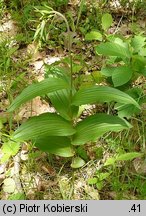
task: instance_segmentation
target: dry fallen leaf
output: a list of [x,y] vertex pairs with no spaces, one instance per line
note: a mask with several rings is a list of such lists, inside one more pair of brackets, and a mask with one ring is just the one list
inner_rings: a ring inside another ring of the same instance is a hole
[[7,193],[13,193],[14,192],[16,187],[15,182],[12,178],[6,178],[3,182],[4,186],[3,184],[3,191]]
[[16,115],[15,115],[14,119],[17,121],[19,121],[23,119],[24,118],[29,118],[31,116],[35,116],[39,115],[43,113],[50,112],[55,112],[55,109],[54,108],[49,106],[49,105],[45,100],[41,100],[41,98],[39,97],[37,97],[33,99],[32,102],[29,102],[24,105],[23,106],[19,113]]
[[41,167],[41,168],[44,172],[49,174],[51,176],[55,176],[56,174],[55,169],[52,169],[54,168],[48,165],[44,165],[42,166]]
[[146,174],[146,161],[144,159],[140,158],[137,158],[133,160],[133,165],[135,169],[135,171],[139,174]]

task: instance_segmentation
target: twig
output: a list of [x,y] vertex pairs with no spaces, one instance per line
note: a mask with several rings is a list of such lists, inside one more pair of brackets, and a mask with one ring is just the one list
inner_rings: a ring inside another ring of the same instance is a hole
[[20,193],[24,192],[23,191],[21,182],[19,173],[20,171],[20,151],[14,158],[14,177],[13,178],[15,182],[16,186],[16,191]]

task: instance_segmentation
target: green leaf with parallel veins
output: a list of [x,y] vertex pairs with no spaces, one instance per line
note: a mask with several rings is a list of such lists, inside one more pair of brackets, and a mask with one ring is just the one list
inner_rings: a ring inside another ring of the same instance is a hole
[[92,31],[88,33],[85,35],[85,40],[90,41],[95,40],[102,41],[102,36],[100,32],[94,31]]
[[41,96],[48,93],[59,90],[68,88],[69,87],[67,83],[63,80],[62,79],[49,77],[49,78],[46,79],[38,83],[32,84],[30,85],[22,91],[22,93],[18,96],[16,98],[9,107],[8,110],[8,112],[11,112],[18,108],[19,106],[36,97],[37,96]]
[[133,47],[135,52],[139,52],[142,48],[143,47],[145,46],[146,42],[146,37],[144,37],[139,35],[135,35],[137,36],[133,36],[135,37],[131,39],[131,44]]
[[89,186],[90,185],[96,184],[98,180],[97,181],[97,177],[92,177],[94,178],[89,178],[87,182],[88,182]]
[[112,80],[115,88],[116,87],[123,85],[129,81],[132,77],[133,72],[131,68],[127,66],[121,66],[117,67],[110,67],[102,68],[101,73],[106,76],[108,77],[111,76],[112,78]]
[[5,154],[11,154],[9,155],[14,156],[16,153],[17,155],[17,151],[18,152],[20,147],[20,143],[12,141],[7,141],[9,142],[5,142],[2,146],[2,152]]
[[105,13],[104,15],[103,13],[102,20],[102,26],[103,30],[107,30],[112,24],[113,20],[111,14],[107,13]]
[[66,89],[62,90],[59,90],[52,93],[48,94],[48,96],[50,99],[53,105],[57,111],[61,116],[67,120],[70,120],[77,115],[78,111],[78,107],[74,106],[71,106],[70,95],[70,91]]
[[128,119],[128,118],[132,117],[132,116],[140,113],[140,110],[138,109],[134,106],[130,104],[126,104],[128,105],[124,104],[124,106],[122,103],[122,105],[118,103],[115,105],[115,108],[118,112],[118,116],[122,118],[125,117]]
[[72,168],[78,168],[82,167],[85,163],[85,162],[82,158],[78,157],[74,158],[73,159],[71,165]]
[[70,141],[71,140],[66,137],[56,137],[48,136],[50,137],[46,136],[48,137],[43,137],[39,139],[38,138],[35,142],[35,146],[39,148],[41,150],[45,152],[48,152],[59,156],[66,157],[72,157],[74,155],[74,151]]
[[110,176],[112,172],[104,172],[106,173],[101,173],[97,174],[99,182],[100,181],[102,181],[106,179]]
[[133,72],[131,68],[126,66],[119,66],[121,67],[114,68],[112,75],[112,80],[115,88],[116,87],[126,84],[132,77],[133,73]]
[[84,147],[85,146],[78,146],[80,147],[76,148],[76,154],[86,161],[88,161],[89,158],[88,157],[87,152]]
[[92,104],[98,102],[109,102],[113,101],[118,102],[124,104],[132,104],[138,108],[139,110],[140,108],[140,107],[138,103],[131,97],[127,94],[121,91],[120,90],[105,86],[93,86],[91,87],[85,88],[78,91],[74,96],[72,102],[72,104],[77,106],[85,104]]
[[1,150],[2,150],[3,155],[0,160],[1,162],[2,163],[3,163],[9,160],[10,157],[16,155],[18,152],[20,147],[20,143],[19,142],[9,141],[7,142],[5,142],[2,146]]
[[58,115],[54,113],[46,113],[38,116],[34,117],[31,118],[20,126],[14,133],[13,138],[15,139],[26,140],[38,138],[45,136],[69,136],[74,134],[75,132],[75,128],[74,130],[70,122],[66,121],[65,119]]
[[143,74],[144,70],[145,70],[146,62],[146,58],[142,56],[138,55],[134,55],[132,58],[132,62],[131,62],[133,70],[137,72],[138,73]]
[[106,76],[109,77],[111,77],[113,73],[114,68],[112,67],[105,67],[101,69],[101,73]]
[[[141,113],[140,112],[140,110],[138,108],[131,104],[124,104],[124,105],[120,103],[116,103],[115,105],[115,109],[118,110],[118,116],[122,118],[125,117],[129,118],[135,114]],[[127,91],[125,92],[128,94],[139,103],[140,106],[142,102],[141,99],[142,99],[144,95],[143,94],[143,90],[137,87],[130,89]]]
[[112,158],[109,158],[105,161],[104,166],[114,165],[116,162],[116,158],[114,157],[110,157]]
[[143,155],[143,153],[135,152],[128,152],[130,153],[125,153],[120,155],[116,157],[116,161],[122,161],[133,160],[135,158],[144,156]]
[[121,130],[130,128],[131,126],[129,123],[122,119],[116,116],[112,116],[105,114],[95,114],[97,115],[90,116],[88,117],[84,120],[78,123],[75,128],[76,129],[76,133],[73,135],[72,142],[73,145],[82,145],[90,141],[94,141],[105,133],[110,131],[114,131],[116,132]]
[[26,197],[24,193],[23,192],[21,193],[20,191],[19,193],[13,194],[8,197],[8,200],[26,200]]
[[142,56],[146,57],[146,47],[144,47],[140,49],[139,54],[141,56]]
[[3,124],[1,118],[0,120],[0,129],[4,128],[3,127]]
[[128,48],[128,47],[117,44],[119,43],[111,42],[105,42],[107,43],[102,43],[97,46],[96,48],[96,52],[97,54],[101,54],[107,56],[115,56],[125,58],[130,58],[131,56],[131,54]]

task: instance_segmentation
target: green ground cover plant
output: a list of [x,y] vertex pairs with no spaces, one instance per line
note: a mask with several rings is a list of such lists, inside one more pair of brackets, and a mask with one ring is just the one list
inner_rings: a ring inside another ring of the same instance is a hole
[[[109,40],[100,44],[95,48],[97,54],[101,54],[107,57],[104,65],[101,70],[101,73],[105,76],[112,86],[125,92],[132,96],[141,106],[145,102],[146,98],[145,99],[144,86],[141,88],[135,86],[134,88],[133,84],[136,80],[137,78],[142,76],[146,77],[146,60],[145,53],[146,37],[142,35],[136,35],[136,36],[129,38],[126,40],[122,39],[116,36],[112,36],[106,40]],[[127,104],[128,105],[124,105],[116,104],[116,108],[119,112],[119,115],[123,117],[130,117],[134,114],[138,114],[140,112],[132,106]]]
[[[145,159],[145,142],[146,138],[145,127],[146,111],[145,107],[146,99],[146,86],[145,82],[146,70],[146,44],[144,15],[145,1],[119,1],[122,6],[117,9],[111,5],[116,1],[102,1],[91,0],[87,1],[81,0],[79,5],[75,1],[49,1],[17,0],[13,1],[3,0],[0,4],[1,25],[6,24],[8,19],[13,19],[17,28],[15,36],[7,37],[7,33],[0,32],[5,36],[0,38],[0,160],[0,167],[6,164],[5,170],[1,177],[5,174],[5,179],[0,179],[1,190],[0,197],[8,199],[119,199],[146,199],[146,191],[145,176],[146,172]],[[53,56],[61,56],[60,60],[50,65],[44,63],[44,80],[37,82],[36,77],[40,75],[40,71],[34,73],[33,62],[38,64]],[[32,106],[36,103],[34,97],[40,101],[41,106],[47,105],[54,113],[49,112],[32,117],[33,113]],[[26,48],[30,46],[33,40],[35,40],[34,46],[40,55],[37,60],[32,59],[30,55],[25,56]],[[13,170],[17,157],[19,168],[17,177],[20,182],[20,192],[15,190],[15,176]],[[39,180],[41,187],[34,185],[36,174],[39,174]],[[122,24],[126,25],[126,31],[122,32]],[[34,195],[30,196],[30,190]]]
[[94,85],[89,87],[78,89],[75,88],[74,83],[72,68],[71,38],[69,25],[65,17],[60,13],[55,11],[50,8],[50,12],[47,12],[49,16],[57,15],[63,18],[66,24],[68,35],[68,42],[70,62],[70,71],[65,71],[61,68],[56,68],[54,73],[49,77],[38,83],[33,84],[24,89],[20,95],[14,100],[8,109],[8,112],[13,112],[21,105],[37,96],[42,96],[46,94],[50,99],[57,112],[55,113],[47,113],[34,117],[32,117],[18,128],[12,136],[12,139],[16,141],[28,140],[32,140],[37,147],[41,150],[65,157],[73,157],[71,167],[78,168],[84,165],[85,161],[76,154],[76,146],[83,145],[96,140],[108,131],[114,131],[116,132],[124,129],[128,129],[132,126],[124,119],[119,117],[106,114],[98,113],[87,117],[83,120],[79,120],[79,114],[80,106],[88,104],[92,104],[100,102],[118,102],[124,105],[131,104],[139,110],[141,108],[136,101],[129,95],[117,89],[111,87]]

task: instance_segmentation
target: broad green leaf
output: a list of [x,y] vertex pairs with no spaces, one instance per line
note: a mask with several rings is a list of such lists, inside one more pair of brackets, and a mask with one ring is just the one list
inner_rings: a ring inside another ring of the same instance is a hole
[[100,71],[93,71],[91,74],[92,78],[94,82],[94,83],[98,83],[99,85],[103,80],[104,82],[104,77],[102,75]]
[[[68,89],[64,89],[56,91],[47,94],[47,95],[50,99],[57,112],[63,117],[67,120],[71,120],[72,118],[73,117],[77,115],[78,111],[78,107],[72,106],[71,107],[70,90]],[[46,65],[46,77],[51,76],[63,79],[68,82],[70,82],[70,78],[68,72],[64,68],[56,66]],[[72,90],[73,94],[75,93],[75,89]]]
[[131,54],[128,48],[128,47],[117,44],[119,43],[111,42],[105,42],[107,43],[102,43],[97,46],[96,48],[96,52],[97,54],[101,54],[107,56],[115,56],[125,58],[130,58],[131,56]]
[[140,110],[133,105],[129,104],[126,105],[125,103],[124,105],[122,104],[117,103],[115,106],[115,108],[118,112],[118,116],[122,118],[124,117],[129,118],[133,116],[135,114],[139,114],[140,112]]
[[85,40],[90,41],[95,40],[102,41],[102,34],[100,32],[94,31],[92,31],[88,33],[85,35]]
[[83,112],[83,111],[87,108],[85,107],[89,105],[81,105],[80,107],[79,105],[78,115],[77,113],[77,118],[79,118]]
[[125,48],[126,49],[128,49],[129,46],[127,42],[124,42],[121,38],[117,37],[113,37],[113,35],[110,40],[110,42],[113,42]]
[[82,167],[85,163],[85,162],[82,158],[78,157],[74,157],[76,158],[73,158],[71,165],[72,168],[78,168]]
[[144,156],[143,155],[143,153],[135,152],[128,152],[130,153],[125,153],[120,155],[116,157],[116,161],[122,161],[133,160],[135,158]]
[[104,15],[103,13],[102,20],[102,26],[103,30],[107,30],[112,24],[113,20],[111,14],[107,13],[105,13]]
[[98,176],[98,180],[101,181],[105,180],[106,179],[111,175],[111,172],[103,172],[105,173],[100,173],[96,176]]
[[112,80],[115,88],[116,87],[123,85],[129,81],[132,77],[133,72],[131,68],[126,66],[119,66],[121,67],[117,67],[113,69],[112,76]]
[[116,62],[121,62],[122,58],[120,57],[112,56],[108,56],[108,58],[106,60],[106,65],[111,65],[111,66],[115,64],[115,62],[118,63]]
[[8,200],[26,200],[26,197],[24,193],[15,193],[17,194],[13,194],[8,197]]
[[145,67],[142,72],[141,74],[146,77],[146,67]]
[[[70,70],[69,72],[68,68],[61,67],[56,65],[51,65],[45,64],[45,77],[47,78],[51,77],[55,78],[59,78],[66,81],[67,83],[70,82]],[[70,60],[68,58],[66,62],[65,59],[61,60],[65,63],[69,64],[68,65],[70,64]]]
[[108,158],[104,164],[104,166],[114,165],[116,162],[116,160],[113,156],[112,158]]
[[131,126],[129,123],[122,119],[116,116],[112,116],[105,114],[96,114],[92,116],[90,116],[88,117],[77,124],[75,128],[76,129],[76,133],[73,135],[72,142],[73,145],[81,145],[85,144],[90,141],[94,141],[105,133],[108,132],[113,131],[117,132],[121,130],[130,128]]
[[135,152],[131,152],[129,153],[125,153],[120,155],[116,157],[116,161],[122,161],[133,160],[135,158],[144,156],[143,155],[143,153]]
[[127,66],[120,66],[118,67],[109,67],[103,68],[101,69],[101,73],[106,76],[109,77],[111,76],[112,78],[112,80],[115,88],[116,87],[123,85],[129,81],[132,77],[133,72],[131,68]]
[[69,136],[75,133],[75,131],[72,126],[70,122],[66,121],[65,119],[58,115],[54,113],[46,113],[38,116],[34,117],[31,118],[20,126],[14,133],[13,138],[15,139],[26,140],[38,138],[46,136]]
[[[144,94],[140,100],[140,104],[146,104],[146,93],[145,96]],[[146,88],[146,85],[145,86]],[[146,111],[146,110],[145,109],[145,111]]]
[[98,183],[97,182],[97,178],[95,177],[91,178],[88,179],[88,184],[91,185]]
[[[141,113],[140,112],[140,110],[138,108],[131,104],[124,104],[124,105],[120,103],[116,103],[118,104],[115,104],[115,109],[118,110],[118,116],[124,118],[122,117],[126,117],[129,118],[135,114]],[[135,88],[130,89],[127,91],[125,92],[128,94],[136,101],[141,105],[142,101],[141,102],[141,98],[143,98],[143,90],[139,88],[135,87]]]
[[79,146],[76,150],[76,154],[82,158],[86,161],[88,161],[89,158],[88,157],[87,152],[84,147],[85,146]]
[[83,87],[87,86],[85,87],[90,86],[91,86],[95,84],[95,80],[91,74],[85,74],[87,75],[84,74],[80,74],[82,75],[78,75],[80,76],[75,78],[75,82],[74,82],[76,86],[83,86],[81,87],[85,86]]
[[135,152],[131,152],[129,153],[125,153],[118,156],[112,157],[113,158],[108,158],[104,164],[104,166],[114,165],[117,161],[125,161],[132,160],[138,157],[142,157],[143,155],[143,153]]
[[41,96],[48,93],[59,90],[68,88],[68,84],[64,80],[57,78],[50,77],[38,83],[32,84],[25,88],[19,96],[17,96],[9,107],[8,110],[8,112],[12,112],[13,111],[21,105],[34,98],[37,96]]
[[65,89],[63,90],[59,90],[49,94],[47,94],[51,101],[51,102],[55,108],[57,112],[59,112],[60,115],[67,120],[71,120],[70,105],[70,101],[69,97],[70,91]]
[[10,159],[11,155],[7,154],[3,154],[2,158],[0,160],[1,163],[5,163],[6,162]]
[[106,76],[108,77],[112,76],[114,68],[112,67],[105,67],[101,69],[101,73]]
[[53,105],[57,111],[61,116],[67,120],[70,120],[77,115],[78,111],[78,107],[74,106],[71,106],[70,95],[70,91],[65,89],[63,90],[59,90],[52,93],[48,94],[49,99],[50,98]]
[[18,152],[20,147],[20,143],[12,141],[7,141],[9,142],[5,142],[2,146],[2,151],[3,155],[1,159],[0,160],[2,163],[8,161],[10,157],[16,155]]
[[132,104],[138,108],[139,110],[140,108],[140,107],[138,103],[131,97],[127,94],[121,91],[120,90],[105,86],[94,86],[86,88],[85,88],[78,91],[74,96],[72,101],[72,105],[76,105],[77,106],[85,104],[92,104],[98,102],[109,102],[113,101],[118,102],[124,104]]
[[104,182],[100,181],[99,180],[96,184],[96,188],[99,190],[103,190],[102,189],[104,186]]
[[20,147],[20,143],[12,141],[7,141],[9,142],[5,142],[2,146],[2,152],[5,154],[9,154],[13,156],[18,152]]
[[142,56],[138,55],[134,55],[132,58],[132,62],[131,62],[133,70],[137,72],[138,73],[143,74],[144,69],[145,71],[146,62],[146,58]]
[[139,35],[135,35],[137,36],[133,36],[135,37],[131,39],[131,44],[134,49],[134,52],[139,52],[141,49],[142,48],[145,46],[146,42],[146,37],[141,36]]
[[146,57],[146,47],[144,47],[140,49],[139,54],[141,56],[142,56]]
[[70,141],[71,140],[66,137],[57,137],[53,136],[55,137],[49,136],[51,137],[46,136],[48,137],[43,137],[39,139],[36,140],[35,145],[37,147],[41,150],[45,152],[48,152],[59,156],[66,157],[72,157],[74,155],[74,151]]
[[0,121],[0,131],[3,127],[3,124],[1,118]]
[[72,67],[72,70],[73,74],[81,72],[79,71],[84,67],[82,65],[76,64],[74,63]]

